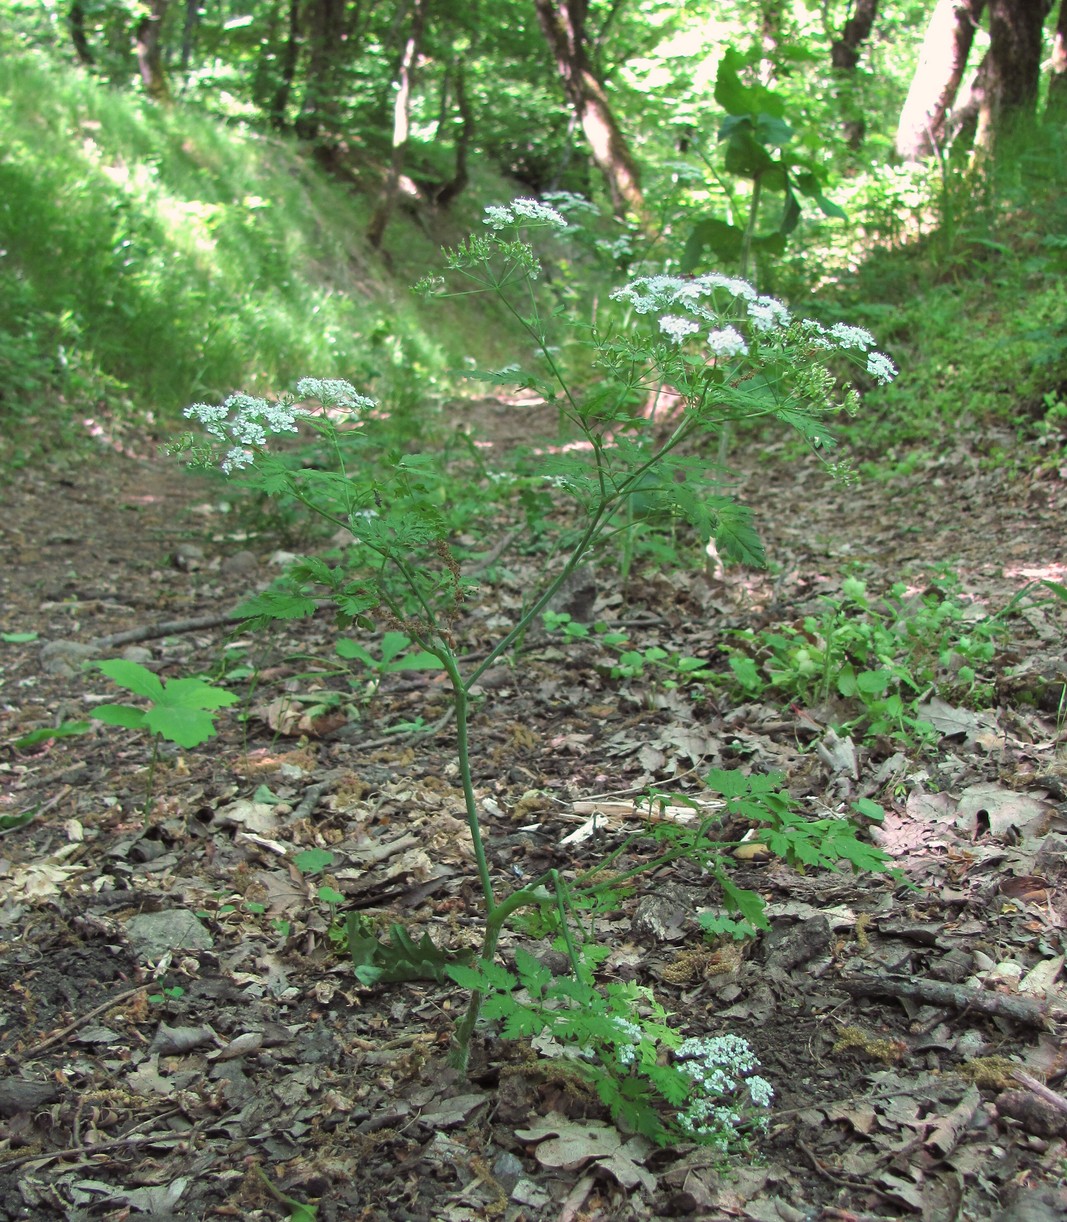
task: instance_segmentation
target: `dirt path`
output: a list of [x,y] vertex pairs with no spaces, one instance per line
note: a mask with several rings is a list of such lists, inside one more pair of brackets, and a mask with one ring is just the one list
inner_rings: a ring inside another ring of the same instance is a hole
[[[692,793],[710,767],[784,772],[788,789],[818,816],[871,796],[888,812],[871,834],[896,858],[909,886],[874,876],[797,872],[758,859],[737,876],[768,900],[773,929],[739,946],[702,940],[696,913],[719,902],[708,877],[686,863],[645,882],[596,931],[613,949],[603,976],[646,983],[691,1034],[739,1033],[750,1040],[776,1093],[767,1137],[729,1165],[707,1148],[653,1150],[637,1140],[609,1159],[604,1111],[561,1065],[494,1038],[483,1041],[470,1082],[443,1068],[459,992],[431,981],[362,988],[330,942],[325,884],[380,937],[393,921],[452,947],[474,943],[478,918],[447,725],[433,738],[388,737],[388,727],[445,712],[441,687],[422,673],[387,678],[374,701],[339,714],[290,655],[332,656],[333,628],[317,618],[278,634],[268,650],[239,637],[222,663],[223,633],[211,628],[142,641],[135,656],[167,678],[204,670],[249,695],[204,748],[164,755],[148,822],[141,817],[150,747],[108,727],[16,748],[29,731],[79,719],[116,689],[43,641],[81,643],[136,627],[223,611],[276,574],[278,539],[244,536],[237,516],[219,511],[223,487],[183,475],[171,461],[101,456],[63,471],[20,472],[2,494],[2,819],[38,813],[0,839],[0,1218],[308,1218],[292,1202],[315,1202],[319,1219],[729,1219],[990,1218],[1018,1199],[1038,1219],[1064,1216],[1064,1089],[1065,753],[1053,694],[1063,686],[1063,614],[1055,604],[1014,617],[989,678],[996,695],[982,715],[946,731],[932,752],[860,737],[840,751],[827,731],[833,708],[742,697],[721,685],[694,695],[645,676],[616,679],[595,642],[540,641],[515,669],[490,674],[474,727],[477,782],[498,877],[587,869],[635,822],[613,804],[651,784]],[[978,614],[1003,608],[1032,577],[1064,581],[1067,483],[1055,470],[995,469],[962,449],[895,482],[830,485],[818,465],[772,452],[740,466],[739,495],[757,508],[772,570],[711,580],[698,568],[672,575],[640,570],[623,601],[601,566],[595,617],[630,624],[635,648],[658,644],[727,671],[722,648],[735,628],[799,624],[859,571],[875,593],[899,581],[920,590],[946,564]],[[538,561],[519,556],[460,626],[473,646],[514,610]],[[476,425],[500,445],[529,429],[512,407],[482,408]],[[610,829],[587,841],[564,843],[599,801]],[[317,871],[295,864],[309,848],[332,855]],[[565,1156],[543,1139],[554,1126],[573,1142]]]

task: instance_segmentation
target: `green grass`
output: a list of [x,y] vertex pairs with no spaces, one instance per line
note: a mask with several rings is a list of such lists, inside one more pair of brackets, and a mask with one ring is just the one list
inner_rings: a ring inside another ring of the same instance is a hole
[[[389,268],[365,247],[361,236],[374,201],[331,181],[288,141],[201,116],[187,108],[162,109],[25,52],[0,59],[0,429],[11,437],[30,418],[37,444],[43,415],[59,441],[69,440],[74,412],[109,404],[112,413],[175,420],[179,408],[197,399],[215,399],[237,388],[278,392],[299,376],[344,377],[397,408],[415,409],[433,395],[447,369],[463,360],[471,332],[504,353],[508,338],[499,319],[466,312],[466,329],[412,294],[407,285],[436,265],[441,241],[454,240],[472,218],[461,211],[433,234],[399,210],[386,243],[396,253]],[[487,180],[466,208],[508,195],[500,180]]]
[[[8,49],[0,59],[0,456],[10,463],[78,441],[87,415],[114,429],[131,420],[154,422],[162,434],[176,431],[180,409],[194,400],[217,400],[236,388],[278,394],[301,375],[346,378],[408,419],[407,436],[422,432],[426,414],[460,385],[448,371],[473,364],[485,368],[523,360],[527,344],[485,298],[430,304],[410,293],[411,283],[440,266],[440,249],[478,226],[482,206],[522,193],[476,160],[472,183],[448,216],[398,209],[386,240],[388,259],[368,250],[362,238],[374,196],[326,176],[294,142],[199,113],[189,105],[161,108],[32,52]],[[994,462],[1004,439],[1025,438],[1057,456],[1067,440],[1067,157],[1040,146],[1022,150],[995,189],[980,198],[960,179],[949,190],[876,168],[849,198],[850,215],[895,244],[884,250],[842,224],[814,228],[801,255],[780,269],[780,287],[800,313],[868,326],[901,368],[901,378],[888,388],[867,388],[863,411],[839,430],[848,446],[886,472],[906,469],[917,450],[931,450],[961,437],[997,436],[983,450]],[[600,296],[622,277],[562,243],[553,266],[552,289],[558,298]],[[375,166],[360,164],[360,180],[374,184]]]

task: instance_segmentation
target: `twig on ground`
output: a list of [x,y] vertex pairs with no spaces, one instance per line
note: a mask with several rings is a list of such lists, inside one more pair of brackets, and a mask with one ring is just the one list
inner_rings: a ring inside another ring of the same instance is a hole
[[142,984],[118,994],[112,998],[91,1010],[32,1048],[21,1050],[18,1055],[20,1061],[24,1062],[41,1054],[62,1041],[89,1021],[142,992],[146,992],[147,986]]
[[937,981],[923,980],[863,977],[836,980],[836,986],[855,996],[887,997],[917,1001],[923,1004],[949,1006],[963,1010],[971,1009],[995,1017],[1002,1017],[1033,1026],[1046,1026],[1051,1022],[1067,1019],[1067,1007],[1030,998],[986,991],[965,986],[957,986]]
[[121,645],[209,628],[229,623],[237,625],[240,621],[232,610],[227,612],[181,620],[167,621],[100,637],[94,638],[93,645],[103,648],[110,648]]
[[1067,1098],[1054,1091],[1046,1085],[1021,1069],[1016,1069],[1011,1072],[1013,1078],[1044,1101],[1062,1112],[1067,1113]]

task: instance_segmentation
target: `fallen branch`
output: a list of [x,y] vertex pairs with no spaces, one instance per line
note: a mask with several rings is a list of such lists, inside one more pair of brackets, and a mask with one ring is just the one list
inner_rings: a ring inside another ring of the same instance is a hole
[[[142,984],[121,992],[78,1018],[52,1035],[31,1048],[20,1050],[17,1058],[23,1062],[35,1058],[63,1040],[91,1020],[143,992],[147,991],[147,986]],[[9,1055],[8,1060],[12,1059]]]
[[239,623],[239,617],[232,611],[182,620],[166,621],[156,624],[95,638],[93,644],[102,648],[111,648],[116,646],[209,628],[229,623]]
[[994,1017],[1001,1017],[1032,1026],[1046,1026],[1052,1022],[1067,1020],[1067,1007],[1031,998],[994,992],[929,980],[861,977],[837,980],[836,985],[853,996],[890,997],[932,1005],[949,1006],[963,1010],[971,1009]]
[[1067,1114],[1067,1098],[1054,1091],[1045,1084],[1023,1070],[1016,1069],[1011,1072],[1014,1079],[1044,1101],[1061,1112]]

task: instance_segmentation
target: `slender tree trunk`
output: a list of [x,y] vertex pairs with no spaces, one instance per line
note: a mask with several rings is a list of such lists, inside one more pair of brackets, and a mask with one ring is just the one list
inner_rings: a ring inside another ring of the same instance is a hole
[[840,36],[831,43],[831,64],[841,78],[845,95],[846,109],[852,111],[845,119],[844,124],[846,139],[851,149],[857,150],[861,147],[866,133],[866,121],[855,103],[848,105],[850,91],[843,80],[854,80],[863,45],[869,38],[877,13],[879,0],[857,0],[855,8],[842,30]]
[[767,88],[773,88],[776,83],[776,56],[782,37],[783,7],[779,0],[761,0],[759,9],[760,25],[761,57],[759,63],[758,78],[760,83]]
[[200,23],[200,0],[186,0],[185,9],[185,16],[183,26],[180,59],[180,67],[183,74],[188,70],[196,40],[196,36]]
[[594,162],[605,180],[615,214],[621,217],[629,209],[642,219],[646,217],[645,202],[641,191],[637,167],[626,141],[615,119],[602,83],[593,70],[589,60],[585,28],[588,0],[534,0],[541,26],[555,59],[565,94],[589,144]]
[[1034,123],[1040,75],[1043,25],[1051,6],[1051,0],[989,0],[990,45],[988,73],[984,100],[980,109],[975,140],[975,152],[979,160],[995,152],[995,146],[1009,131]]
[[976,29],[985,6],[985,0],[938,0],[929,22],[918,62],[898,124],[896,146],[897,154],[906,161],[918,161],[944,145],[946,136],[946,120],[959,92]]
[[303,104],[295,125],[297,133],[303,140],[314,141],[324,132],[327,147],[336,142],[335,117],[337,102],[337,66],[345,39],[345,0],[313,0],[308,9],[308,40],[309,51],[306,67],[306,86]]
[[73,0],[68,11],[68,19],[71,38],[78,60],[83,66],[90,67],[95,66],[95,61],[89,45],[85,27],[85,12],[83,0]]
[[424,26],[426,0],[412,0],[411,19],[408,36],[403,49],[394,84],[393,132],[391,160],[374,213],[369,221],[366,237],[372,248],[379,249],[396,202],[400,179],[406,155],[410,129],[410,101],[417,59]]
[[280,131],[285,130],[287,126],[286,115],[291,95],[299,54],[299,0],[289,0],[288,15],[288,27],[285,44],[281,57],[280,72],[277,86],[272,97],[269,110],[269,122],[274,129]]
[[461,120],[460,127],[456,137],[454,168],[451,179],[440,187],[435,196],[435,204],[445,209],[468,185],[468,153],[474,130],[474,116],[466,90],[464,65],[461,59],[457,59],[453,66],[453,77],[456,106]]
[[135,32],[135,50],[142,82],[148,96],[154,101],[166,103],[172,99],[163,63],[162,50],[162,38],[163,24],[170,0],[147,0],[148,13],[138,22]]
[[1045,119],[1060,122],[1067,116],[1067,0],[1061,0],[1057,21],[1052,41],[1049,89]]
[[869,37],[877,14],[878,0],[857,0],[855,9],[843,28],[840,37],[832,42],[831,49],[831,61],[833,68],[853,73],[859,62],[862,46]]

